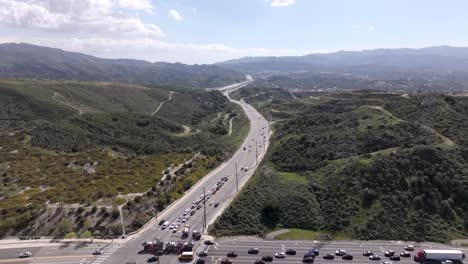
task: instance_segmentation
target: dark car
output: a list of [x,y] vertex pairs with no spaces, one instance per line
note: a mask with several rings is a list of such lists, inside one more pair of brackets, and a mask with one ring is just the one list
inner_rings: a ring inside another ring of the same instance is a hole
[[164,255],[164,251],[163,250],[159,250],[154,253],[156,256],[160,256]]
[[345,260],[353,260],[353,255],[349,254],[346,254],[342,256],[342,259]]
[[323,259],[332,260],[334,259],[334,255],[330,253],[326,254],[323,256]]
[[257,260],[253,263],[256,264],[265,264],[265,262],[261,260]]
[[205,240],[204,243],[206,245],[213,245],[213,242],[210,240]]
[[385,252],[385,256],[388,257],[393,256],[395,252],[393,250],[389,250]]
[[273,261],[273,257],[271,256],[263,256],[261,260],[267,262],[272,262]]
[[363,254],[363,256],[369,257],[369,256],[373,255],[373,252],[371,251],[365,251]]
[[303,258],[302,262],[305,263],[313,263],[315,258],[312,256],[307,256]]
[[203,259],[197,259],[196,264],[205,264],[205,260]]
[[198,253],[199,258],[200,257],[204,257],[208,256],[207,252],[206,251],[202,251]]
[[154,256],[149,258],[148,258],[147,262],[149,263],[158,261],[158,257]]
[[162,220],[159,222],[159,226],[163,225],[166,221],[167,220]]
[[248,250],[248,254],[258,254],[259,253],[259,249],[257,248],[251,248],[249,249]]
[[296,255],[296,251],[292,249],[288,249],[284,252],[288,255]]
[[236,257],[239,255],[235,252],[228,252],[226,256],[229,257]]
[[406,252],[401,252],[400,255],[402,257],[411,257],[411,254],[409,252],[405,251]]
[[316,257],[317,256],[319,255],[319,250],[317,249],[313,249],[312,251]]
[[233,262],[228,259],[224,258],[221,262],[221,264],[233,264],[231,263]]
[[381,260],[381,257],[378,255],[371,255],[370,257],[369,255],[369,260]]
[[399,255],[392,255],[394,256],[390,256],[390,260],[395,261],[400,261],[400,259],[401,259]]
[[214,207],[218,207],[219,206],[219,202],[216,202],[214,205]]

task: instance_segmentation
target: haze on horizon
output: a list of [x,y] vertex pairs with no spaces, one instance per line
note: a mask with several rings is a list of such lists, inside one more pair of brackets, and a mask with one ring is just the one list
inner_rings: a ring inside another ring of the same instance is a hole
[[466,30],[468,19],[465,12],[468,8],[468,2],[461,0],[440,1],[434,0],[386,0],[382,1],[364,0],[347,1],[343,0],[241,0],[234,1],[184,0],[173,1],[169,0],[0,0],[0,43],[21,42],[79,52],[106,58],[124,58],[197,64],[211,63],[248,56],[280,56],[330,52],[342,50],[359,50],[381,48],[418,48],[441,45],[468,46],[468,37]]

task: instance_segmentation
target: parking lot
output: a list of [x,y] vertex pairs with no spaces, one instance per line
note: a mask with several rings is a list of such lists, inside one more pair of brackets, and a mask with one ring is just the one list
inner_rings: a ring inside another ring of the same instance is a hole
[[[258,260],[267,255],[274,257],[276,252],[283,252],[289,249],[297,250],[297,254],[293,256],[288,255],[283,259],[273,259],[273,263],[289,264],[298,263],[302,263],[302,258],[305,253],[312,249],[316,248],[320,250],[320,254],[315,259],[314,263],[349,263],[362,264],[379,263],[391,260],[383,255],[386,250],[393,250],[396,254],[400,254],[408,243],[395,241],[396,242],[386,241],[331,241],[323,244],[312,241],[278,241],[242,239],[224,239],[220,241],[215,241],[214,245],[208,246],[202,246],[197,249],[197,253],[204,250],[208,251],[208,256],[204,258],[207,264],[219,264],[223,258],[226,258],[227,253],[233,251],[237,253],[239,257],[229,258],[233,264],[238,263],[253,263]],[[417,252],[421,249],[453,249],[453,248],[442,244],[430,243],[424,243],[420,244],[413,244],[415,248],[410,257],[402,257],[400,261],[392,261],[400,264],[410,263],[415,263],[413,260],[413,254]],[[327,260],[323,259],[323,255],[330,253],[334,253],[338,250],[346,250],[346,252],[352,254],[354,258],[353,260],[342,260],[340,256],[335,256],[335,260]],[[368,249],[381,256],[381,260],[371,260],[362,254]],[[260,250],[259,254],[247,254],[248,248],[257,248]]]

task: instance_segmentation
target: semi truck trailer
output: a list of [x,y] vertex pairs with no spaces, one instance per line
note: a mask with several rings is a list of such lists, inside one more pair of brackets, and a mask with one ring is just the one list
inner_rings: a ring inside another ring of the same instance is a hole
[[415,255],[414,256],[414,260],[418,262],[433,261],[442,261],[446,260],[459,261],[463,260],[465,258],[465,254],[462,251],[458,250],[451,250],[429,249],[423,249],[425,250],[421,250]]

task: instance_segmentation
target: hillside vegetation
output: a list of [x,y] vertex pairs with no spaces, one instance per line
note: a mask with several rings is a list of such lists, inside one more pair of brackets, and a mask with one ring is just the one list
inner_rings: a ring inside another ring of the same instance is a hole
[[261,97],[253,97],[248,100],[264,112],[272,111],[275,131],[266,160],[238,197],[213,226],[211,232],[216,235],[262,235],[277,228],[296,228],[329,233],[333,236],[361,239],[387,239],[392,240],[443,241],[468,236],[468,198],[465,190],[468,185],[468,147],[466,140],[468,99],[464,97],[454,97],[436,94],[426,94],[408,97],[394,94],[358,91],[346,93],[338,93],[307,96],[303,95],[301,99]]
[[245,75],[232,70],[226,69],[213,65],[187,65],[179,63],[167,63],[163,62],[151,63],[146,61],[127,59],[104,59],[78,53],[27,44],[0,43],[0,78],[34,78],[64,80],[86,81],[117,82],[133,84],[162,85],[199,88],[220,87],[245,80]]
[[[139,228],[154,215],[154,205],[162,209],[180,196],[207,173],[232,154],[248,130],[248,120],[239,106],[230,103],[221,93],[170,87],[143,86],[112,83],[98,83],[67,81],[25,80],[0,80],[0,97],[6,99],[0,101],[0,235],[45,235],[61,237],[72,231],[81,234],[90,232],[97,237],[122,234],[120,212],[116,207],[122,204],[128,232]],[[230,128],[230,118],[234,118],[232,122],[232,135],[227,134]]]

